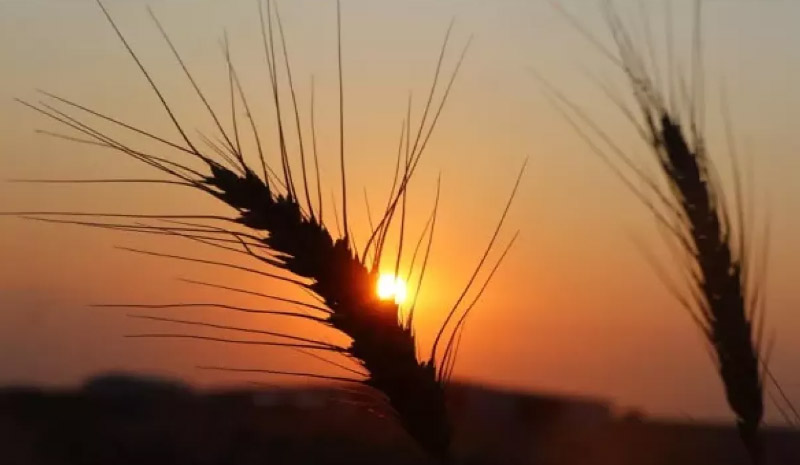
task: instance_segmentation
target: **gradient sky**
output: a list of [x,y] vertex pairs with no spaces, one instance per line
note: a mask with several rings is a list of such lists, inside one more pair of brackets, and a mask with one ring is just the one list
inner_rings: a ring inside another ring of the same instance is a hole
[[[455,376],[497,385],[601,397],[622,406],[675,417],[728,418],[720,385],[700,335],[685,312],[670,297],[643,256],[642,247],[664,258],[658,233],[649,214],[580,139],[544,96],[533,70],[555,83],[639,160],[649,160],[628,123],[597,87],[596,78],[625,89],[618,70],[543,0],[469,0],[405,1],[343,0],[346,123],[352,214],[357,238],[366,236],[363,189],[367,190],[375,210],[384,203],[409,90],[413,93],[416,122],[447,24],[457,18],[446,69],[451,69],[459,48],[474,34],[474,42],[413,186],[412,234],[418,234],[431,207],[436,176],[442,172],[441,214],[418,320],[421,353],[427,353],[433,333],[458,295],[487,242],[522,160],[529,158],[528,172],[501,238],[506,242],[517,228],[522,236],[469,321]],[[274,284],[245,275],[136,255],[113,248],[121,245],[215,257],[215,253],[181,242],[3,218],[0,224],[0,383],[70,384],[98,371],[124,369],[178,376],[202,384],[252,380],[197,371],[193,366],[207,363],[254,367],[326,369],[296,353],[180,341],[130,340],[123,334],[162,327],[125,318],[124,311],[86,307],[87,303],[221,300],[255,305],[254,301],[185,284],[175,278],[190,277],[273,291]],[[727,97],[738,149],[749,156],[748,168],[758,225],[768,219],[771,233],[767,307],[770,334],[775,334],[772,368],[794,400],[800,403],[800,293],[796,286],[800,263],[800,138],[796,130],[800,115],[800,32],[796,27],[800,6],[796,1],[706,1],[703,26],[706,39],[709,140],[724,171],[727,151],[720,131],[722,89]],[[148,170],[116,154],[34,134],[36,128],[61,129],[13,101],[14,97],[37,99],[36,88],[47,89],[175,139],[174,130],[95,4],[81,0],[0,0],[0,172],[4,178],[144,177]],[[202,128],[211,128],[145,11],[146,3],[154,8],[214,104],[225,109],[227,74],[218,42],[224,29],[230,36],[234,59],[265,134],[273,135],[255,1],[188,0],[106,1],[109,8],[184,119]],[[304,0],[281,2],[301,105],[308,107],[311,74],[315,75],[326,202],[335,186],[337,133],[334,2]],[[0,210],[71,210],[158,213],[226,212],[208,199],[167,186],[45,186],[2,183],[0,187]],[[604,43],[611,43],[596,3],[576,0],[562,3]],[[676,51],[685,60],[691,21],[687,1],[674,2]],[[196,317],[262,327],[271,321],[207,311]],[[656,31],[665,21],[661,2],[646,2]],[[635,2],[620,2],[622,12],[641,19]]]

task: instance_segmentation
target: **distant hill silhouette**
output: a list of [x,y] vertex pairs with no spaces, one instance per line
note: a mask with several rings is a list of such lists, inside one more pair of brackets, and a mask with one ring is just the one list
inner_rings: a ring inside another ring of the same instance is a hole
[[152,376],[131,375],[124,373],[110,373],[91,378],[83,385],[82,390],[88,396],[130,397],[135,396],[170,395],[187,395],[191,393],[190,387],[178,381]]
[[[0,463],[5,465],[210,464],[316,464],[356,464],[407,465],[428,463],[389,415],[378,398],[364,388],[339,385],[197,392],[182,383],[161,378],[113,373],[89,379],[79,390],[49,391],[32,388],[0,388]],[[539,395],[456,382],[448,392],[456,434],[456,456],[463,464],[620,465],[746,465],[746,457],[733,426],[655,422],[638,414],[617,417],[609,403],[591,399]],[[766,441],[772,457],[768,465],[800,464],[800,432],[775,429],[766,431]]]

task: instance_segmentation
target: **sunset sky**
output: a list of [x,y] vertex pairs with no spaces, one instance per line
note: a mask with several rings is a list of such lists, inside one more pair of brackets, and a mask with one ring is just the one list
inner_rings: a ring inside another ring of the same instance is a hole
[[[437,175],[442,174],[442,199],[432,255],[421,296],[417,324],[420,352],[427,355],[435,331],[467,281],[493,231],[521,163],[528,158],[528,168],[500,240],[500,247],[519,229],[520,238],[469,320],[455,376],[500,386],[606,398],[621,407],[681,418],[729,418],[720,384],[702,338],[686,312],[670,296],[646,260],[647,252],[668,260],[652,217],[580,138],[549,101],[535,75],[541,75],[579,105],[636,159],[652,167],[650,156],[627,121],[599,88],[596,81],[609,82],[627,97],[621,73],[545,0],[342,0],[346,138],[351,219],[358,242],[367,236],[366,191],[374,214],[386,202],[400,129],[410,91],[414,123],[418,123],[445,30],[453,17],[455,24],[443,72],[451,72],[461,48],[474,36],[468,54],[411,189],[410,235],[416,238],[432,208]],[[181,277],[281,293],[272,282],[241,273],[132,254],[116,246],[241,261],[189,242],[0,217],[0,384],[73,384],[101,370],[130,370],[179,377],[203,385],[249,381],[254,378],[196,371],[194,365],[211,364],[256,368],[330,370],[316,361],[292,352],[196,342],[125,339],[125,334],[162,329],[166,326],[127,318],[125,310],[88,307],[94,303],[215,301],[257,305],[257,300],[187,284]],[[770,231],[767,288],[768,335],[775,338],[771,368],[795,401],[800,403],[800,181],[800,90],[799,3],[795,1],[707,0],[703,14],[709,143],[725,180],[730,175],[721,114],[725,95],[739,152],[744,153],[758,230],[768,221]],[[48,90],[177,141],[178,135],[95,3],[87,0],[0,0],[0,178],[142,178],[153,173],[119,154],[36,134],[34,130],[67,131],[13,101],[14,97],[38,101],[37,89]],[[228,116],[227,73],[219,41],[227,30],[235,63],[265,138],[276,148],[255,0],[107,0],[107,6],[188,127],[213,128],[145,10],[151,4],[214,106]],[[318,0],[286,0],[280,3],[304,125],[307,121],[312,73],[316,84],[318,141],[324,178],[323,197],[330,214],[331,191],[338,191],[338,112],[335,2]],[[59,210],[140,213],[231,213],[206,196],[169,185],[40,185],[0,183],[0,211]],[[663,57],[664,2],[619,2],[621,12],[638,28],[649,14],[659,57]],[[597,2],[578,0],[559,2],[606,45],[612,44]],[[692,14],[689,1],[674,1],[675,51],[687,71]],[[255,327],[287,327],[277,321],[199,309],[196,314],[174,311],[169,315]],[[769,421],[779,418],[769,405]]]

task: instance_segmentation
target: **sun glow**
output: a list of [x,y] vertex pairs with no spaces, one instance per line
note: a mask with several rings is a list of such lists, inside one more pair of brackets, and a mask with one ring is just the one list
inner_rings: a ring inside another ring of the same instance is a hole
[[407,287],[405,281],[401,278],[388,273],[382,273],[378,279],[376,291],[380,300],[392,300],[399,305],[403,303],[407,296]]

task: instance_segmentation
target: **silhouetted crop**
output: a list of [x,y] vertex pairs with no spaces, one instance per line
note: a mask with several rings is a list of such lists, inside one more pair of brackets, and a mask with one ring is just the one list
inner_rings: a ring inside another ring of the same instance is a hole
[[[700,4],[696,2],[691,81],[687,84],[675,68],[674,57],[668,57],[666,90],[662,90],[654,57],[642,53],[642,49],[653,55],[652,37],[646,37],[640,46],[624,24],[611,2],[607,0],[604,11],[618,54],[608,51],[572,18],[568,17],[626,76],[637,108],[631,110],[621,101],[614,101],[650,148],[666,190],[658,178],[649,174],[625,152],[576,105],[546,83],[553,97],[580,133],[654,215],[685,277],[685,293],[662,274],[669,289],[696,322],[711,347],[728,403],[736,418],[740,436],[753,462],[761,463],[763,455],[759,432],[763,414],[763,375],[760,364],[761,333],[763,329],[763,271],[754,266],[751,231],[746,223],[741,182],[735,157],[731,157],[734,174],[734,197],[727,197],[706,143],[703,120],[704,93]],[[671,53],[673,44],[666,46]]]
[[[358,253],[348,220],[349,209],[344,124],[344,92],[342,78],[341,19],[337,8],[340,118],[341,233],[335,237],[324,222],[313,105],[310,110],[311,146],[304,137],[283,27],[278,10],[267,1],[259,10],[264,53],[277,123],[278,144],[268,144],[261,136],[225,43],[225,53],[229,77],[232,130],[225,130],[218,112],[212,108],[161,24],[152,16],[166,43],[218,130],[215,139],[202,134],[193,138],[179,120],[168,101],[105,7],[99,6],[155,94],[180,137],[180,143],[146,131],[62,97],[46,93],[47,101],[40,104],[22,103],[76,131],[82,137],[67,136],[72,140],[102,146],[122,153],[169,176],[169,180],[126,180],[131,182],[165,182],[197,189],[223,202],[235,212],[233,216],[95,214],[78,212],[34,212],[29,215],[48,221],[182,237],[250,257],[253,268],[223,262],[145,251],[141,253],[242,270],[293,284],[317,299],[312,303],[215,284],[210,285],[295,305],[298,311],[273,311],[218,304],[187,303],[116,306],[153,309],[198,306],[208,306],[308,320],[336,329],[350,338],[350,345],[336,345],[303,335],[148,315],[140,317],[163,322],[271,337],[267,340],[248,340],[177,332],[134,335],[138,337],[176,338],[294,348],[326,360],[348,372],[348,376],[329,376],[316,373],[228,367],[203,367],[218,370],[303,376],[350,382],[362,382],[383,394],[404,428],[429,455],[446,462],[451,440],[451,430],[446,413],[445,386],[450,377],[466,318],[504,257],[507,247],[472,300],[465,299],[494,245],[519,182],[518,178],[491,240],[464,292],[445,318],[428,358],[418,358],[413,324],[416,296],[402,315],[396,303],[378,299],[375,290],[381,259],[394,252],[399,263],[402,252],[409,186],[445,104],[466,51],[462,52],[449,79],[441,86],[441,72],[449,39],[445,38],[418,129],[412,132],[409,114],[404,124],[388,204]],[[421,250],[417,294],[425,273],[437,219],[438,189],[433,211],[413,251],[412,266]],[[148,152],[128,145],[110,133],[97,129],[90,119],[111,124],[160,145],[169,155]],[[286,118],[296,126],[299,152],[292,156],[287,148]],[[353,359],[360,368],[354,370],[314,354],[331,353]],[[392,228],[398,228],[400,240],[397,252],[386,251],[385,244]],[[281,158],[280,167],[273,169],[266,161],[271,146]],[[176,157],[176,153],[203,163],[204,170],[193,169]],[[252,138],[258,153],[244,155],[242,138]],[[293,171],[289,158],[296,156],[300,163],[300,173]],[[236,121],[237,112],[244,109],[248,120]]]

